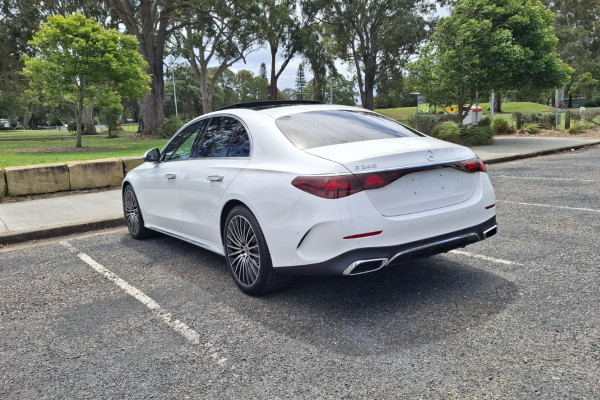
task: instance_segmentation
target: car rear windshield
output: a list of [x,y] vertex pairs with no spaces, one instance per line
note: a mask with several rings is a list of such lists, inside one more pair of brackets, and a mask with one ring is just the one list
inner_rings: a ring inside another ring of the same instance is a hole
[[367,112],[343,110],[324,110],[322,111],[313,111],[294,114],[281,117],[276,120],[277,126],[294,145],[300,149],[307,149],[331,145],[355,142],[390,138],[424,136],[420,133],[412,130],[388,118],[375,113]]

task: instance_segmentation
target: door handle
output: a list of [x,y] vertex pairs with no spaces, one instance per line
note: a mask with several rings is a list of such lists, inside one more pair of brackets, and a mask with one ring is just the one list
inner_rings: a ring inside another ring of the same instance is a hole
[[209,181],[218,182],[222,181],[224,178],[224,176],[214,175],[210,176],[207,177],[207,178]]
[[164,175],[166,179],[172,180],[176,178],[176,174],[172,173],[168,173]]

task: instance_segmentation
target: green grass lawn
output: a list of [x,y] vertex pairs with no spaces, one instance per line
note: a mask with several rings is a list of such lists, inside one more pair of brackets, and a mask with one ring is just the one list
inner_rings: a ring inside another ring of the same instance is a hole
[[[502,114],[509,114],[513,112],[553,112],[553,108],[549,106],[541,104],[526,102],[504,102],[502,105]],[[380,109],[374,110],[380,113],[401,122],[407,122],[409,117],[417,111],[417,107],[401,107],[403,108]],[[479,106],[483,108],[484,112],[484,115],[489,115],[489,103],[479,103]],[[425,105],[421,105],[419,109],[420,111],[427,112],[429,108]]]
[[167,140],[163,139],[149,139],[130,135],[113,138],[109,138],[105,135],[87,136],[82,137],[82,149],[75,148],[76,137],[68,132],[60,131],[1,131],[0,136],[0,168],[17,166],[90,160],[118,157],[135,156],[142,156],[146,150],[156,147],[162,148]]

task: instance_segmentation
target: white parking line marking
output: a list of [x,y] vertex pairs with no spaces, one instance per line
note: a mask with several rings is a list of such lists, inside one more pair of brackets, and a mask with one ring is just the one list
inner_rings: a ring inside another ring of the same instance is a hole
[[493,175],[492,178],[497,178],[520,179],[543,180],[567,181],[580,182],[584,182],[588,183],[589,182],[596,183],[600,182],[599,180],[587,179],[560,178],[548,177],[537,177],[517,176],[497,175]]
[[[200,335],[195,331],[184,323],[176,319],[174,321],[171,314],[164,309],[157,303],[145,294],[94,260],[86,254],[80,252],[68,242],[59,242],[65,247],[75,254],[83,261],[106,278],[112,281],[123,290],[146,306],[155,316],[191,342],[198,345],[200,341]],[[221,366],[226,360],[217,360]]]
[[560,206],[544,204],[530,203],[510,201],[508,200],[497,200],[497,202],[500,202],[513,204],[530,206],[541,207],[554,208],[572,210],[577,211],[600,212],[600,209],[582,208],[564,206]]
[[477,254],[458,250],[451,250],[450,253],[484,260],[500,264],[508,265],[513,266],[523,266],[525,265],[517,262],[515,262],[491,257]]

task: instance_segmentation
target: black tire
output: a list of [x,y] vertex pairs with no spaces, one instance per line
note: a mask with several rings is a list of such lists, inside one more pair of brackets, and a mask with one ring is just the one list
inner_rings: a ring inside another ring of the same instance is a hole
[[282,275],[275,273],[267,244],[262,231],[256,218],[246,207],[236,206],[229,212],[224,227],[223,240],[227,265],[235,282],[242,291],[250,295],[260,295],[279,290],[288,284],[291,280],[290,276]]
[[124,218],[131,236],[136,239],[141,239],[149,237],[153,235],[153,232],[145,227],[143,217],[137,198],[133,189],[130,185],[127,185],[124,190],[122,199],[123,203]]

